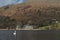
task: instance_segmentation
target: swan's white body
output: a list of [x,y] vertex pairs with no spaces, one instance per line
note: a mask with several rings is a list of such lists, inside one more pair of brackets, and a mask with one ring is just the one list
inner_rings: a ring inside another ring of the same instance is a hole
[[17,36],[16,35],[16,31],[14,31],[13,35]]

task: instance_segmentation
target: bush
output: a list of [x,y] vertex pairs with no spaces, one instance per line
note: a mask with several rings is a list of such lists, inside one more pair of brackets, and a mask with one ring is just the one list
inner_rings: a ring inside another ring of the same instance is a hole
[[6,16],[8,17],[4,16],[0,16],[0,28],[8,28],[6,27],[11,28],[16,28],[16,20],[14,19],[10,19],[10,17]]

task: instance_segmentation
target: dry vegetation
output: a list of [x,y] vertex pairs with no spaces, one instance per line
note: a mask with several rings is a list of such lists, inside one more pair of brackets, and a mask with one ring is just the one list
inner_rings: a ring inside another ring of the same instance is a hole
[[[0,8],[0,14],[1,16],[5,16],[6,18],[7,16],[9,17],[8,20],[11,20],[14,23],[13,21],[15,20],[16,23],[15,23],[15,28],[17,24],[21,25],[21,28],[23,28],[24,27],[24,25],[30,24],[29,25],[33,25],[34,27],[33,28],[35,29],[36,28],[42,29],[43,28],[44,29],[44,28],[49,29],[50,24],[52,29],[54,29],[55,28],[55,29],[58,29],[59,27],[57,28],[57,27],[56,28],[55,27],[52,27],[52,25],[56,24],[56,21],[60,22],[60,6],[59,6],[59,3],[53,3],[53,4],[52,3],[31,3],[31,4],[28,4],[26,3],[26,4],[23,3],[23,4],[18,4],[18,5],[10,5],[10,6],[7,6]],[[11,27],[11,25],[14,25],[9,21],[8,23],[6,22],[5,23],[7,23],[8,26]],[[11,24],[8,25],[8,23],[11,23]],[[7,19],[3,19],[3,21]],[[3,23],[0,25],[5,24]],[[1,19],[2,17],[0,17]],[[14,26],[12,26],[14,28]],[[15,19],[13,20],[13,19]],[[6,27],[6,26],[4,25]],[[57,5],[58,4],[58,5]],[[4,18],[4,17],[3,17]],[[9,18],[10,18],[10,19]],[[1,26],[2,27],[2,26]],[[47,26],[47,27],[46,27]],[[44,27],[44,28],[43,27]]]

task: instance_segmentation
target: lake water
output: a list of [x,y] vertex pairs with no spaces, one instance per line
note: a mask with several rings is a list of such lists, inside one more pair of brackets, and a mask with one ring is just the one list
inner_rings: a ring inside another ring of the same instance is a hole
[[[58,30],[48,30],[42,31],[38,30],[0,30],[0,40],[60,40],[60,31]],[[14,35],[15,31],[16,31],[16,35]]]

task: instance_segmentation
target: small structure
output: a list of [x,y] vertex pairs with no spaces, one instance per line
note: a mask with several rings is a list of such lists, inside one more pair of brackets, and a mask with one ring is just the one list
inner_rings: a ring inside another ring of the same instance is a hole
[[20,25],[17,25],[16,27],[17,31],[20,27]]
[[55,24],[56,23],[56,19],[52,19],[52,24]]
[[32,30],[33,29],[33,25],[25,25],[23,29],[30,30]]
[[58,22],[55,18],[53,21],[52,19],[52,25],[51,29],[56,29],[58,26]]

